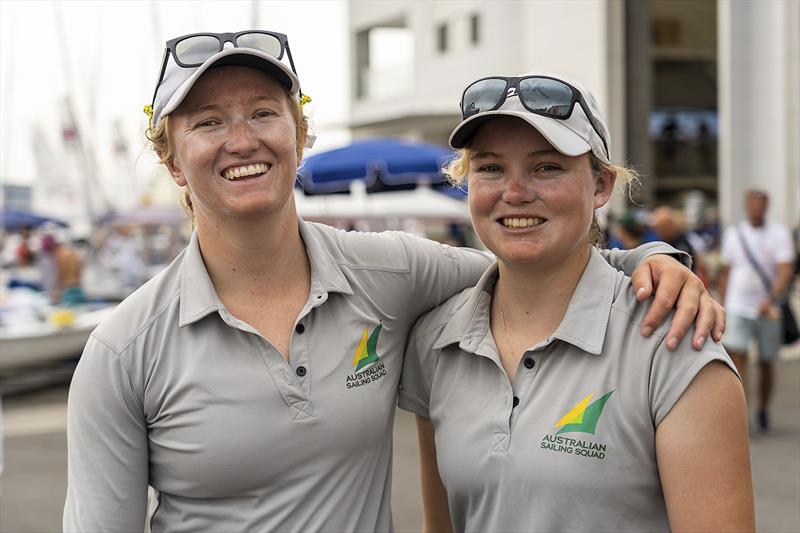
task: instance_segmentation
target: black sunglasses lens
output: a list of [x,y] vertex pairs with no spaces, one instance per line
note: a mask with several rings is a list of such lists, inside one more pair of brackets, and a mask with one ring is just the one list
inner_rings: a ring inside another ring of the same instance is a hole
[[236,38],[236,45],[239,47],[256,49],[278,59],[282,59],[283,47],[281,41],[275,36],[269,34],[253,32],[240,35]]
[[520,98],[529,110],[542,113],[557,118],[565,118],[570,115],[573,102],[573,93],[571,88],[560,81],[543,78],[528,78],[520,81],[518,86]]
[[177,43],[175,47],[175,54],[179,61],[185,65],[189,66],[200,65],[207,59],[221,50],[220,41],[216,36],[200,35],[187,38]]
[[506,80],[495,78],[490,78],[476,82],[465,91],[462,104],[462,113],[465,118],[480,112],[493,109],[504,95],[506,86]]

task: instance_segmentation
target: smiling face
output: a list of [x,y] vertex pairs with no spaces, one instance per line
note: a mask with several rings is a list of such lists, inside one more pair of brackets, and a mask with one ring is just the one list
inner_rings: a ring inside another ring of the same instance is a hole
[[606,203],[613,189],[614,177],[612,172],[604,170],[593,176],[588,153],[575,157],[566,156],[556,151],[538,131],[521,119],[510,117],[499,117],[488,122],[475,134],[469,147],[470,156],[468,177],[470,210],[475,231],[486,246],[502,261],[508,265],[528,263],[559,265],[571,258],[576,250],[588,250],[593,211]]
[[281,213],[295,217],[293,188],[299,158],[296,137],[297,128],[288,94],[280,84],[263,72],[245,67],[227,66],[210,69],[198,81],[178,108],[170,114],[169,130],[174,147],[174,158],[166,164],[177,184],[188,186],[192,194],[193,209],[199,226],[218,217],[248,219]]

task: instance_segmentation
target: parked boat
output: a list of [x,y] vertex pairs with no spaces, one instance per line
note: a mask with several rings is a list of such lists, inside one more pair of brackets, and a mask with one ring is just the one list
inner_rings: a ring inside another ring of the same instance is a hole
[[50,305],[32,290],[4,295],[2,308],[0,308],[0,374],[31,367],[44,365],[79,356],[91,332],[115,307],[116,303],[93,303],[69,308]]

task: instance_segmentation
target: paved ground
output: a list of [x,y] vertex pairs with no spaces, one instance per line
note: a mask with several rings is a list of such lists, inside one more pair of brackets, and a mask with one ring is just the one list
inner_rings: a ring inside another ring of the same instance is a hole
[[[0,478],[0,531],[6,533],[59,531],[61,514],[66,486],[66,438],[64,428],[66,389],[65,385],[53,385],[37,392],[7,397],[3,399],[3,418],[5,429],[5,471]],[[800,359],[800,354],[787,354],[789,358],[778,365],[778,393],[774,408],[775,431],[766,436],[754,436],[751,444],[758,530],[762,532],[800,532]],[[394,500],[393,505],[396,528],[400,532],[419,531],[421,526],[416,439],[413,417],[398,411],[395,436]]]

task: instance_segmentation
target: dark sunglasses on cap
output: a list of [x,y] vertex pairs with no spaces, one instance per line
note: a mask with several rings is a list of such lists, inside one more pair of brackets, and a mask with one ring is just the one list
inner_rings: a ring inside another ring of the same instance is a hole
[[573,86],[561,80],[545,76],[533,75],[520,77],[507,77],[497,76],[484,78],[473,83],[466,88],[462,96],[461,103],[462,118],[466,119],[476,114],[499,109],[509,97],[517,96],[523,107],[532,113],[551,118],[563,120],[569,119],[577,102],[581,106],[592,127],[602,141],[607,157],[610,157],[607,142],[598,123],[580,91]]
[[248,30],[234,33],[195,33],[178,37],[167,42],[161,70],[156,87],[156,94],[163,79],[170,53],[178,66],[186,68],[199,67],[208,59],[224,49],[224,45],[229,42],[235,47],[259,50],[279,60],[283,58],[284,52],[288,58],[292,72],[297,76],[297,72],[293,60],[287,36],[280,33],[258,30]]

